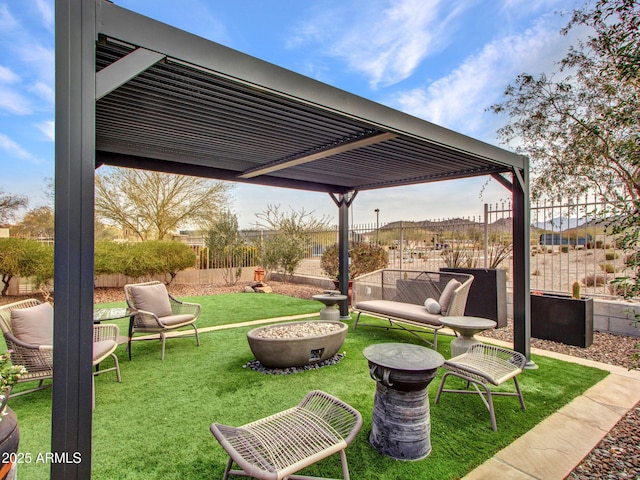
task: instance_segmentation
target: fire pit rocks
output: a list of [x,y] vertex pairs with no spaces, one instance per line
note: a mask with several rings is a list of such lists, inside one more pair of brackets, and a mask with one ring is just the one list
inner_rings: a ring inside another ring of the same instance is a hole
[[276,324],[265,326],[250,330],[247,334],[248,343],[256,359],[266,367],[277,368],[299,367],[324,361],[334,356],[343,344],[347,333],[347,324],[337,321],[302,321]]

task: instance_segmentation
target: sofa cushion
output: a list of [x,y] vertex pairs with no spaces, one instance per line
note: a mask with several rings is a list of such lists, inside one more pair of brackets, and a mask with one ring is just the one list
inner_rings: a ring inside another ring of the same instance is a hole
[[451,279],[447,284],[443,290],[440,296],[438,303],[440,304],[441,310],[442,315],[447,315],[448,310],[454,293],[456,289],[462,285],[459,281],[455,279]]
[[438,301],[433,298],[427,298],[424,303],[424,305],[427,311],[432,314],[437,314],[441,313],[441,307]]
[[134,285],[130,287],[131,296],[136,309],[150,312],[154,314],[158,317],[163,317],[172,315],[171,305],[165,285],[161,283],[150,285]]
[[367,301],[357,302],[355,309],[358,310],[396,318],[409,320],[431,326],[442,326],[440,321],[441,315],[431,314],[425,309],[424,305],[418,305],[407,303],[397,302],[389,300],[371,300]]
[[13,334],[18,339],[26,343],[33,345],[53,345],[53,308],[50,303],[45,302],[36,306],[25,308],[15,309],[11,311],[11,318]]

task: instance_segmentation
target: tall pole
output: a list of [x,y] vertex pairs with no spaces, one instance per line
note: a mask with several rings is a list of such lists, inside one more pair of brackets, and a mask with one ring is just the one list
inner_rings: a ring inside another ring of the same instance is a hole
[[380,209],[377,208],[374,210],[376,214],[376,244],[379,245],[379,215]]

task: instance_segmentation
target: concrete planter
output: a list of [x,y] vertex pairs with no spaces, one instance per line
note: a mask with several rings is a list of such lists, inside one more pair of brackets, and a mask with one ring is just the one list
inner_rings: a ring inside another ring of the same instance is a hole
[[262,365],[272,368],[279,368],[298,367],[316,363],[326,360],[334,356],[342,345],[346,337],[348,325],[338,321],[320,321],[324,323],[338,324],[340,328],[327,334],[292,338],[265,338],[258,335],[261,331],[274,327],[292,326],[305,323],[314,323],[314,320],[309,322],[292,322],[270,325],[253,329],[247,333],[248,343],[255,357]]
[[580,299],[575,299],[568,295],[544,293],[542,294],[530,294],[531,304],[531,336],[535,338],[549,340],[585,348],[593,344],[593,299],[584,297]]

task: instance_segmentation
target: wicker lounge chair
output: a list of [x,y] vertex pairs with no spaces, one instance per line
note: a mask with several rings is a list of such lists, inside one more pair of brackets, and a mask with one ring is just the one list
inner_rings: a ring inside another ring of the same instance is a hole
[[[11,395],[19,396],[49,387],[52,383],[43,381],[53,378],[53,347],[52,343],[53,319],[52,307],[35,299],[27,299],[0,307],[0,323],[7,346],[11,353],[11,360],[14,365],[23,365],[28,372],[18,380],[18,383],[37,381],[39,386]],[[27,324],[33,320],[41,326],[37,328],[32,328]],[[47,338],[44,344],[37,339]],[[17,326],[17,332],[13,330]]]
[[[359,412],[331,395],[320,391],[312,391],[295,407],[240,427],[235,427],[214,423],[210,426],[210,430],[230,457],[224,473],[224,480],[230,475],[250,476],[261,480],[300,479],[319,478],[292,474],[298,471],[336,453],[340,454],[344,479],[349,480],[349,475],[345,449],[356,436],[362,425],[362,418]],[[231,470],[234,461],[241,470]]]
[[131,360],[131,346],[133,335],[137,333],[159,334],[162,345],[161,359],[164,359],[165,349],[165,336],[167,332],[176,330],[185,327],[190,327],[194,328],[197,345],[200,345],[197,327],[195,323],[199,316],[201,308],[199,304],[184,302],[177,300],[168,293],[164,284],[158,281],[124,285],[124,290],[127,303],[135,312],[134,318],[130,324],[128,346],[129,356]]
[[[515,396],[519,397],[521,408],[526,409],[521,390],[516,376],[521,373],[526,363],[526,358],[520,353],[499,347],[482,344],[477,344],[470,347],[469,351],[444,362],[443,368],[448,370],[443,376],[434,403],[438,404],[442,392],[469,394],[479,394],[483,402],[489,411],[493,431],[497,431],[492,395],[510,396]],[[443,388],[446,380],[449,375],[455,376],[467,381],[467,388],[473,383],[474,390],[452,390]],[[497,386],[512,378],[515,385],[516,392],[492,391],[491,386]]]

